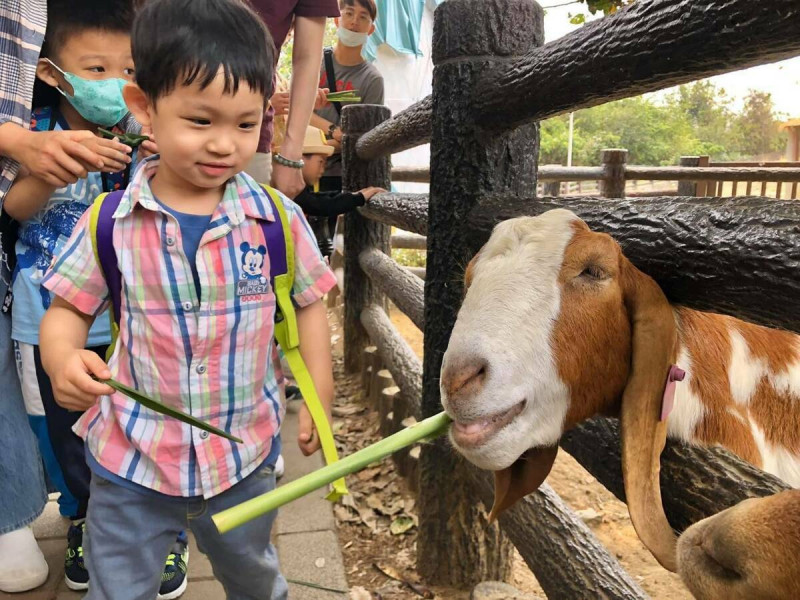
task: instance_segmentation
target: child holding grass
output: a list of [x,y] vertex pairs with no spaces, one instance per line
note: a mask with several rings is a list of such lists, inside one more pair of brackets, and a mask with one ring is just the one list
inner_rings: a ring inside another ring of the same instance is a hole
[[[92,479],[85,541],[91,582],[87,599],[152,599],[158,590],[163,561],[178,532],[189,526],[230,598],[285,598],[288,590],[269,536],[275,513],[221,537],[210,515],[274,488],[274,465],[280,450],[281,409],[272,358],[275,298],[269,284],[240,285],[242,278],[269,275],[269,258],[262,222],[277,219],[270,204],[279,201],[288,214],[295,255],[294,300],[303,357],[329,417],[333,386],[327,317],[321,298],[337,282],[320,255],[304,217],[293,203],[274,190],[267,191],[242,171],[256,152],[260,126],[272,85],[274,47],[264,26],[251,9],[238,0],[150,0],[136,18],[131,39],[137,80],[123,89],[126,102],[138,121],[153,131],[161,153],[142,162],[115,213],[113,236],[122,283],[119,337],[108,363],[83,347],[92,321],[108,302],[109,289],[93,254],[88,215],[84,216],[42,284],[56,296],[41,326],[42,361],[53,382],[57,402],[69,409],[86,410],[75,430],[85,438]],[[114,379],[244,439],[239,445],[144,408],[92,378]],[[305,455],[315,452],[321,443],[305,406],[299,416],[298,444]]]

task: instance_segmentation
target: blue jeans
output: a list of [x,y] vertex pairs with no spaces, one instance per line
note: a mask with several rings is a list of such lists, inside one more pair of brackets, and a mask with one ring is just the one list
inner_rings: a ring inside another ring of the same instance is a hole
[[224,492],[207,500],[150,495],[120,486],[92,473],[86,532],[84,539],[84,554],[90,578],[89,591],[83,600],[153,600],[157,595],[166,557],[180,530],[192,529],[200,551],[209,557],[215,576],[223,584],[228,600],[285,600],[288,596],[288,585],[279,570],[277,553],[270,541],[271,528],[277,513],[273,511],[223,535],[219,534],[211,518],[213,514],[275,488],[275,477],[271,468],[265,466]]
[[[0,535],[16,530],[34,521],[43,511],[47,498],[41,459],[33,432],[29,425],[19,383],[11,338],[11,324],[9,315],[0,313]],[[0,276],[0,302],[5,296],[7,287]]]

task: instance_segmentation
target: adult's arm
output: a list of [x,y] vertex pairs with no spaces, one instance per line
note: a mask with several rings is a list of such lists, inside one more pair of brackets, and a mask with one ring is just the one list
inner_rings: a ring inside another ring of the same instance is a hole
[[[292,60],[292,74],[289,111],[284,141],[281,147],[281,155],[292,160],[301,160],[303,141],[317,95],[317,87],[321,61],[325,21],[325,17],[311,17],[297,16],[295,22],[295,35]],[[301,171],[275,163],[273,167],[273,185],[292,199],[305,188]]]

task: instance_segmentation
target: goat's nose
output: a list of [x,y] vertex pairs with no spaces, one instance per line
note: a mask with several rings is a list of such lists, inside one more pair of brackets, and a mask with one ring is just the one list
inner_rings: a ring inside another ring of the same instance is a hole
[[488,371],[488,363],[483,359],[478,358],[465,362],[447,366],[442,375],[442,384],[449,400],[453,405],[462,399],[478,394],[484,386]]

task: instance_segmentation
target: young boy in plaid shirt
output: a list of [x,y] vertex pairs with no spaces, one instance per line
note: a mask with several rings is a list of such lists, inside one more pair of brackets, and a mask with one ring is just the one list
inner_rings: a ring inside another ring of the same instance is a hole
[[[87,411],[74,428],[85,440],[92,477],[85,543],[91,585],[86,599],[152,599],[156,594],[165,557],[179,530],[190,527],[230,599],[285,598],[288,591],[269,538],[274,512],[222,536],[211,521],[212,514],[275,488],[273,468],[280,451],[279,429],[283,414],[272,359],[275,298],[270,285],[240,285],[240,281],[271,272],[262,222],[276,220],[266,191],[242,171],[256,151],[261,120],[270,96],[274,62],[272,40],[258,17],[240,0],[151,0],[136,18],[131,40],[137,80],[122,91],[135,118],[152,130],[161,152],[139,166],[114,215],[113,240],[122,281],[119,337],[107,366],[96,354],[83,350],[90,323],[108,305],[109,289],[95,256],[87,212],[42,283],[56,296],[41,326],[42,361],[52,380],[57,401],[66,408]],[[277,194],[288,215],[295,255],[293,299],[296,306],[301,352],[328,414],[333,391],[328,325],[321,298],[337,281],[317,251],[315,239],[296,204]],[[151,411],[91,378],[113,378],[243,439],[240,445]],[[299,445],[306,455],[319,449],[319,437],[305,406],[300,415]]]

